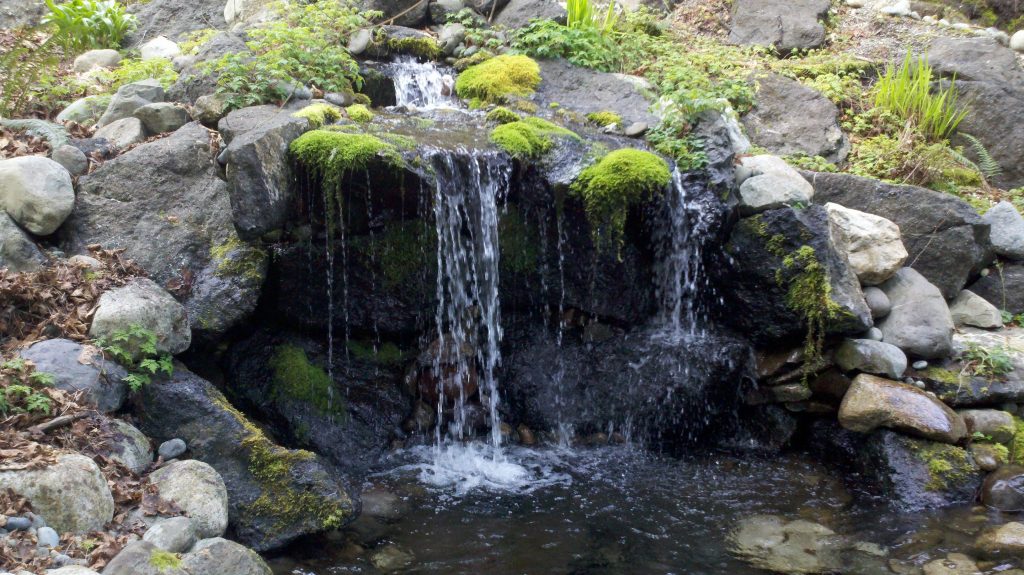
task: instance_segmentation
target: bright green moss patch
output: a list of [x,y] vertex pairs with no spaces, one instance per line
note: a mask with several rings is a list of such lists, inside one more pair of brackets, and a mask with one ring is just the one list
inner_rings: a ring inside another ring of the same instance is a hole
[[930,442],[915,442],[915,454],[918,459],[927,465],[929,478],[925,488],[932,491],[941,491],[953,487],[967,479],[976,471],[964,449],[956,446]]
[[401,364],[404,359],[404,355],[398,347],[393,342],[385,342],[376,345],[372,342],[366,342],[354,340],[350,340],[347,344],[347,348],[352,357],[358,360],[365,361],[387,366],[393,366]]
[[1009,446],[1009,458],[1010,462],[1018,464],[1024,463],[1024,420],[1015,416],[1014,417],[1015,432]]
[[210,257],[216,267],[216,275],[223,278],[230,277],[239,277],[251,282],[262,282],[268,257],[266,251],[244,242],[237,235],[233,235],[224,242],[210,247]]
[[490,111],[486,116],[486,120],[490,122],[494,122],[498,124],[506,124],[520,120],[521,118],[518,114],[507,108],[499,106]]
[[921,372],[922,377],[929,380],[950,385],[961,385],[961,373],[950,369],[934,366],[930,366]]
[[537,63],[529,57],[520,55],[502,55],[490,59],[469,68],[459,74],[456,83],[456,92],[463,99],[478,99],[482,101],[499,103],[507,101],[510,97],[525,97],[533,93],[540,82],[540,69]]
[[294,117],[304,118],[308,120],[311,127],[315,128],[319,128],[327,124],[338,121],[342,116],[340,110],[334,106],[324,103],[312,104],[293,114]]
[[176,554],[157,549],[150,556],[149,562],[151,566],[155,568],[160,572],[175,569],[180,569],[181,565],[181,560]]
[[[831,297],[832,288],[827,270],[819,260],[813,247],[804,244],[793,253],[785,256],[776,277],[779,284],[787,286],[786,302],[788,307],[798,314],[807,327],[805,343],[805,362],[804,377],[815,371],[822,362],[822,351],[826,330],[830,322],[843,314],[844,310]],[[769,250],[772,243],[769,239]]]
[[671,174],[667,163],[660,157],[649,152],[631,149],[620,149],[608,154],[595,164],[583,170],[571,186],[571,194],[582,199],[592,230],[594,245],[599,248],[613,246],[616,250],[620,249],[629,207],[645,200],[664,189],[671,182]]
[[622,119],[620,115],[614,112],[608,111],[601,111],[587,114],[586,116],[587,120],[599,126],[603,127],[611,125],[620,126],[622,125]]
[[286,344],[278,347],[271,358],[269,364],[273,372],[272,395],[276,398],[288,399],[302,402],[314,407],[322,414],[346,417],[347,411],[344,401],[337,397],[333,397],[333,383],[327,373],[320,367],[311,363],[303,349],[294,345]]
[[436,234],[432,228],[427,228],[420,219],[400,223],[391,223],[380,233],[352,238],[353,248],[368,255],[378,273],[376,280],[385,290],[394,291],[408,288],[410,283],[422,278],[422,272],[434,257]]
[[432,38],[428,37],[408,37],[404,38],[390,38],[387,43],[389,51],[393,53],[412,55],[422,59],[436,60],[441,54],[441,48],[437,42]]
[[491,130],[490,141],[514,157],[521,159],[536,158],[549,151],[553,143],[553,137],[558,136],[578,137],[574,132],[540,118],[531,117],[501,125]]
[[373,120],[374,116],[373,112],[368,109],[366,105],[357,103],[349,106],[345,109],[350,120],[361,123],[367,123]]
[[358,134],[327,130],[314,130],[304,134],[292,142],[290,150],[294,157],[314,176],[320,178],[326,189],[337,189],[344,175],[353,171],[366,169],[372,162],[381,162],[395,166],[401,165],[401,157],[395,147],[372,135]]

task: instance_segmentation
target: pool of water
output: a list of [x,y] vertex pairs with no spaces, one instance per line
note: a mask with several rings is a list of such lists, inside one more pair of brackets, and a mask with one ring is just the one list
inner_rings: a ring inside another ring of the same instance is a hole
[[[646,575],[685,574],[732,575],[765,573],[731,554],[730,534],[741,520],[757,515],[773,514],[785,521],[804,519],[829,527],[843,546],[869,549],[868,561],[856,560],[843,573],[922,573],[919,566],[952,552],[969,552],[976,533],[990,523],[1008,520],[971,505],[918,514],[894,514],[882,502],[850,491],[838,474],[800,455],[763,458],[714,454],[681,459],[659,456],[627,445],[591,448],[515,448],[504,452],[504,459],[494,460],[484,446],[453,448],[439,454],[431,448],[406,449],[391,456],[364,487],[364,515],[343,532],[301,542],[270,562],[276,574],[306,575],[399,573],[459,575],[503,574]],[[1003,563],[984,565],[985,572],[998,573],[1013,566]]]

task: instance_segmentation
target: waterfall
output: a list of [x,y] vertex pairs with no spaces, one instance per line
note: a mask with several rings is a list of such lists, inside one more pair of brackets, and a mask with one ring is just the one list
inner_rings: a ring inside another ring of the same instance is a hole
[[434,373],[437,380],[439,401],[435,443],[439,448],[445,439],[444,412],[448,405],[454,406],[448,436],[456,441],[466,437],[470,407],[467,402],[478,379],[481,400],[485,405],[490,426],[490,441],[497,455],[500,446],[499,391],[495,371],[500,361],[500,343],[502,335],[499,304],[499,283],[498,206],[508,192],[511,170],[510,160],[496,153],[476,153],[436,150],[426,158],[435,175],[433,206],[437,238],[436,322],[437,326],[437,347],[434,358]]
[[433,62],[421,63],[411,56],[400,56],[385,69],[394,82],[397,105],[427,109],[438,108],[459,108],[459,101],[454,96],[454,73],[442,72]]

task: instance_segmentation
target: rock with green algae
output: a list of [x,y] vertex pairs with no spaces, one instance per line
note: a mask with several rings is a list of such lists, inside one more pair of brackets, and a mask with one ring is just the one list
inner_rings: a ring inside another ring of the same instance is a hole
[[632,149],[621,149],[608,153],[595,164],[583,170],[571,186],[571,194],[582,201],[591,227],[592,237],[596,247],[610,247],[616,251],[620,249],[629,208],[650,199],[656,194],[663,191],[672,179],[668,164],[661,157],[649,152]]
[[104,575],[190,575],[183,567],[181,559],[178,555],[164,551],[147,541],[134,541],[121,550],[103,569]]
[[559,137],[579,138],[574,132],[543,119],[531,117],[502,124],[493,129],[490,135],[490,141],[512,156],[518,159],[527,159],[536,158],[549,151],[554,144],[554,138]]
[[294,113],[293,116],[308,119],[311,128],[319,128],[325,125],[338,121],[341,117],[341,111],[336,107],[326,103],[314,103]]
[[498,106],[488,112],[486,116],[487,121],[499,124],[506,124],[520,120],[521,116],[517,113],[503,106]]
[[594,124],[601,127],[612,126],[618,127],[622,125],[622,117],[617,113],[610,111],[602,111],[598,112],[593,112],[586,115],[586,119]]
[[137,412],[140,428],[157,442],[177,437],[186,441],[194,458],[209,464],[219,473],[227,487],[231,526],[239,542],[258,551],[278,548],[301,536],[338,528],[353,517],[355,507],[343,478],[336,470],[310,451],[284,449],[230,404],[225,396],[208,382],[188,371],[184,366],[176,365],[174,375],[166,381],[154,383],[144,388]]
[[344,419],[347,415],[347,409],[341,393],[335,394],[333,388],[333,382],[323,368],[311,362],[302,348],[292,344],[282,344],[277,347],[270,359],[269,366],[273,373],[272,395],[277,399],[287,399],[305,403],[312,406],[323,414],[327,414]]
[[1019,558],[1024,557],[1024,524],[1017,522],[1010,522],[1003,525],[985,530],[979,535],[975,542],[975,547],[979,554],[987,558],[995,559]]
[[359,123],[367,123],[373,120],[374,115],[365,104],[357,104],[359,103],[348,106],[345,110],[348,118]]
[[521,55],[500,55],[468,68],[458,75],[456,82],[456,92],[461,98],[485,102],[503,103],[513,98],[530,96],[541,82],[540,69],[537,63],[529,57]]
[[376,162],[396,166],[401,163],[401,157],[394,145],[388,143],[373,135],[329,130],[313,130],[302,135],[291,143],[290,150],[293,156],[316,177],[320,178],[325,187],[338,186],[344,174],[365,169]]

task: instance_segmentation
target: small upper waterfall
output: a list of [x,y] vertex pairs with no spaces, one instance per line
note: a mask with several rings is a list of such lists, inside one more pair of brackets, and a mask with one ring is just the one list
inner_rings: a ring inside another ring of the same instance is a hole
[[395,85],[396,105],[428,109],[437,108],[459,108],[459,101],[454,95],[454,73],[448,73],[440,69],[432,62],[421,63],[414,56],[399,56],[386,68]]

